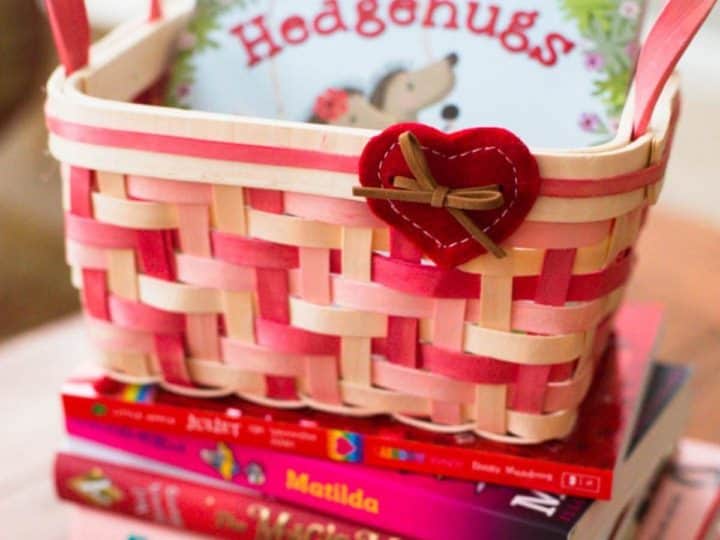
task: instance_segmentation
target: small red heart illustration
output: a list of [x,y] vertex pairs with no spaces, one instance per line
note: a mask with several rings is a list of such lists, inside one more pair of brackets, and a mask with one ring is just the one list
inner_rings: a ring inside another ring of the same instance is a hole
[[341,437],[336,440],[336,453],[340,456],[346,456],[353,453],[356,449],[354,445],[352,445],[349,441]]
[[[368,196],[367,202],[373,213],[400,232],[440,267],[455,267],[487,252],[488,248],[470,230],[480,230],[480,235],[488,238],[490,245],[498,244],[517,229],[532,208],[539,194],[540,180],[537,162],[525,144],[511,132],[498,128],[474,128],[448,134],[422,124],[406,123],[392,126],[369,141],[360,159],[359,178],[365,192],[383,192],[383,197]],[[487,186],[503,195],[496,207],[481,210],[452,208],[446,201]],[[413,170],[418,171],[417,161],[425,161],[418,169],[429,169],[430,183],[436,184],[434,190],[408,195],[407,187],[427,186],[428,180],[414,183]],[[409,159],[401,147],[400,139],[409,132],[421,155],[420,159]],[[408,198],[419,200],[418,195],[425,195],[423,202],[408,201]],[[398,178],[405,183],[399,188]]]

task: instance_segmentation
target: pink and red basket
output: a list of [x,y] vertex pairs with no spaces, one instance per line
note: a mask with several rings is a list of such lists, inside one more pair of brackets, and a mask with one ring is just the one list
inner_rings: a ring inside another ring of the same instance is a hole
[[444,432],[471,431],[500,440],[532,442],[565,436],[574,425],[577,409],[591,383],[634,262],[633,248],[650,205],[657,201],[679,105],[675,82],[666,83],[675,61],[661,63],[685,45],[692,33],[678,37],[673,50],[663,52],[651,34],[637,78],[636,112],[629,111],[616,142],[583,151],[531,151],[539,173],[537,198],[518,227],[497,241],[506,256],[484,253],[454,267],[429,261],[415,243],[372,213],[364,197],[355,195],[360,157],[376,133],[369,131],[219,115],[138,104],[135,99],[163,77],[176,39],[191,13],[191,1],[172,2],[163,13],[154,1],[150,20],[124,25],[93,47],[89,62],[87,20],[80,0],[49,0],[48,6],[65,69],[56,70],[48,84],[47,115],[52,153],[63,165],[68,260],[75,285],[81,290],[88,326],[111,376],[123,381],[160,384],[176,392],[204,398],[232,394],[276,407],[309,407],[352,415],[391,414],[409,424]]

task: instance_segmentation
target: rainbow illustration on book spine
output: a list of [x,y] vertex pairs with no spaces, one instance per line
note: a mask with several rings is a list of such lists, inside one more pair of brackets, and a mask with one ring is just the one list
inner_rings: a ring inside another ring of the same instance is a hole
[[419,121],[449,131],[482,125],[498,125],[514,131],[531,144],[560,147],[580,147],[604,143],[615,136],[634,73],[645,0],[507,0],[493,3],[459,0],[198,0],[195,16],[178,41],[178,54],[170,75],[166,101],[170,106],[241,115],[377,129],[405,121]]

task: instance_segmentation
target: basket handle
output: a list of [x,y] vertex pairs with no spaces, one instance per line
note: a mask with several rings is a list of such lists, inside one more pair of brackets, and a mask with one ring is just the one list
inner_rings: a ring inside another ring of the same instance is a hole
[[649,33],[641,50],[638,62],[636,76],[636,102],[634,124],[634,137],[636,138],[646,133],[655,107],[664,87],[685,51],[715,5],[716,0],[668,0],[660,15]]
[[[61,62],[65,68],[67,76],[84,67],[89,63],[90,36],[90,27],[84,0],[45,0],[48,15],[55,43]],[[162,0],[150,0],[148,17],[148,21],[157,21],[163,17]]]

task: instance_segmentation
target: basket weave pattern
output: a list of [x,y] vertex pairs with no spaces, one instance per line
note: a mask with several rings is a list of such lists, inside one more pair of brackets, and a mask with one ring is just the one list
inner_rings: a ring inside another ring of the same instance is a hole
[[[102,82],[112,71],[106,66],[67,80],[57,73],[49,85],[48,118],[53,153],[64,163],[67,256],[86,311],[88,323],[113,376],[128,382],[159,382],[174,391],[202,398],[232,394],[277,407],[312,407],[356,416],[389,412],[405,423],[446,432],[474,431],[489,437],[532,442],[562,436],[572,428],[578,407],[589,388],[632,267],[634,245],[648,209],[661,189],[674,114],[660,137],[648,135],[625,148],[572,157],[538,157],[543,180],[540,198],[520,230],[501,243],[508,256],[499,260],[489,253],[452,270],[438,268],[371,213],[363,199],[352,197],[353,175],[364,135],[316,127],[277,127],[229,118],[207,136],[216,117],[201,120],[189,113],[125,104],[122,110],[101,98],[125,99],[137,91]],[[146,85],[161,73],[164,54],[150,55],[139,46],[134,54],[157,59],[142,66],[149,72],[132,80]],[[611,168],[616,159],[638,163]],[[116,69],[135,69],[129,58]],[[177,125],[184,138],[167,135]],[[90,103],[79,92],[101,97]]]

